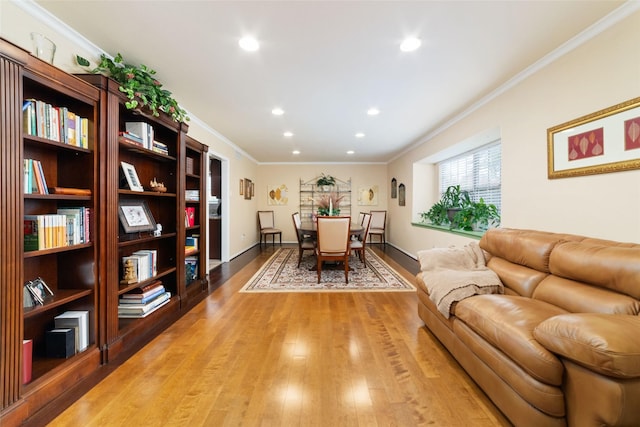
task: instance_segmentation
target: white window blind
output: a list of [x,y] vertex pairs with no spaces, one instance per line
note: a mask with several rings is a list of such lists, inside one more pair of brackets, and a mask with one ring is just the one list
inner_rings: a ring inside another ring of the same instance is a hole
[[494,204],[501,212],[501,142],[495,142],[438,163],[439,177],[439,189],[441,196],[449,186],[460,185],[461,190],[468,192],[472,201],[478,202],[481,198],[488,204]]

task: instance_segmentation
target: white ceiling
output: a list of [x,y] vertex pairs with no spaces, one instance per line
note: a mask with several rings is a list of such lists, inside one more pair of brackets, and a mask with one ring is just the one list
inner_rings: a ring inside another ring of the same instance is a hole
[[[127,62],[146,65],[156,70],[158,78],[185,109],[260,162],[386,162],[475,103],[621,5],[619,1],[229,1],[37,0],[37,3],[112,56],[120,52]],[[253,54],[239,49],[238,38],[249,33],[260,41],[262,48]],[[421,49],[406,54],[399,50],[400,41],[410,35],[422,39]],[[368,107],[378,107],[380,114],[374,117],[366,116]],[[276,118],[270,111],[277,106],[285,110],[285,114]],[[367,134],[363,139],[354,138],[357,131]],[[294,132],[294,137],[284,138],[284,131]],[[301,154],[292,156],[292,149],[299,149]]]

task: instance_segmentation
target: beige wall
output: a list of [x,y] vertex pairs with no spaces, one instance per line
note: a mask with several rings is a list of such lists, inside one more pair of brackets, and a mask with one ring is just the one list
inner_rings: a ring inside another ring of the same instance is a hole
[[[313,179],[323,173],[331,175],[341,180],[346,181],[350,179],[352,184],[351,211],[353,217],[361,211],[380,210],[387,210],[388,206],[391,177],[387,179],[385,164],[302,164],[295,165],[287,164],[261,164],[258,168],[258,176],[256,182],[256,197],[258,210],[274,210],[276,227],[283,229],[283,241],[296,242],[291,215],[299,210],[300,203],[299,194],[301,180],[305,182]],[[287,205],[268,205],[268,186],[278,186],[286,184],[289,194],[289,200]],[[357,192],[358,188],[365,186],[369,187],[377,185],[379,190],[377,206],[365,206],[359,205]],[[390,204],[397,203],[397,200],[391,200]]]
[[[412,182],[412,165],[414,161],[428,156],[490,128],[499,127],[502,135],[502,225],[506,227],[528,228],[580,234],[609,239],[640,242],[640,170],[552,180],[547,179],[547,157],[546,132],[548,128],[640,96],[640,13],[637,12],[525,80],[438,135],[389,164],[388,175],[395,175],[408,182]],[[393,219],[390,237],[393,244],[412,254],[423,248],[463,243],[465,239],[444,233],[411,226],[411,209],[396,212],[392,209]],[[429,208],[416,206],[416,211],[425,210]],[[433,182],[419,184],[433,187]]]

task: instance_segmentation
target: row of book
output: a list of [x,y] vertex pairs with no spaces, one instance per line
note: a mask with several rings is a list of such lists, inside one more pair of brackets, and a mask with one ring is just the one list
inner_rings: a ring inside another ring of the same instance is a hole
[[198,256],[187,256],[185,259],[185,276],[186,281],[184,282],[188,285],[198,278]]
[[39,160],[31,159],[24,159],[23,163],[24,177],[24,194],[49,194],[49,192],[41,162]]
[[194,235],[192,236],[187,236],[185,240],[185,255],[188,255],[194,253],[198,250],[199,240],[199,235]]
[[171,293],[165,289],[165,288],[159,280],[140,288],[135,289],[122,295],[119,300],[118,311],[119,318],[141,318],[147,316],[169,302],[171,297]]
[[195,207],[186,207],[185,210],[185,226],[188,227],[194,227],[195,225]]
[[119,133],[120,138],[125,142],[140,146],[146,149],[166,155],[169,154],[168,146],[161,142],[155,140],[154,129],[149,123],[143,122],[125,122],[125,131]]
[[185,200],[188,201],[199,201],[200,199],[200,190],[196,189],[194,190],[186,190],[185,193]]
[[91,208],[83,207],[71,207],[67,208],[59,208],[56,214],[24,215],[24,251],[33,251],[75,245],[90,242],[90,222]]
[[24,132],[29,135],[32,135],[83,148],[88,148],[89,136],[89,120],[76,114],[65,107],[54,106],[43,101],[32,99],[28,99],[23,102],[23,114]]
[[146,250],[139,250],[132,253],[131,255],[122,257],[123,268],[125,272],[125,278],[127,278],[127,271],[130,270],[135,276],[135,281],[139,282],[150,278],[157,275],[157,250],[153,249]]

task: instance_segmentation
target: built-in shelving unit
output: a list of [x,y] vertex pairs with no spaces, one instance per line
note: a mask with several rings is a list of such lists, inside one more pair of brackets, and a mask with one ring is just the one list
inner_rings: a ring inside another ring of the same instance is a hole
[[[185,170],[185,208],[189,213],[185,219],[185,279],[186,295],[185,306],[190,307],[200,301],[208,292],[208,263],[206,247],[207,229],[207,220],[206,167],[208,147],[188,136],[186,136]],[[191,212],[193,218],[191,223],[187,224],[187,220],[191,221]]]
[[[0,103],[3,107],[0,128],[0,204],[3,208],[0,224],[0,260],[2,264],[0,276],[0,353],[0,425],[16,425],[28,416],[38,412],[50,402],[73,388],[99,368],[101,361],[99,325],[99,266],[100,225],[96,213],[100,210],[99,161],[102,145],[97,135],[99,111],[99,91],[94,87],[34,57],[4,40],[0,40]],[[45,339],[47,332],[55,328],[55,317],[67,311],[80,311],[88,313],[88,324],[84,335],[89,345],[65,357],[53,357]],[[40,277],[54,294],[44,293],[43,301],[34,303],[23,285]],[[73,226],[51,216],[68,207],[88,213],[82,217],[82,229]],[[25,248],[25,234],[36,239],[35,247]],[[32,351],[23,351],[23,340],[31,341]],[[79,132],[69,139],[71,124],[74,129],[77,123]],[[34,166],[34,161],[41,165],[40,174]],[[59,194],[64,190],[83,194]]]

